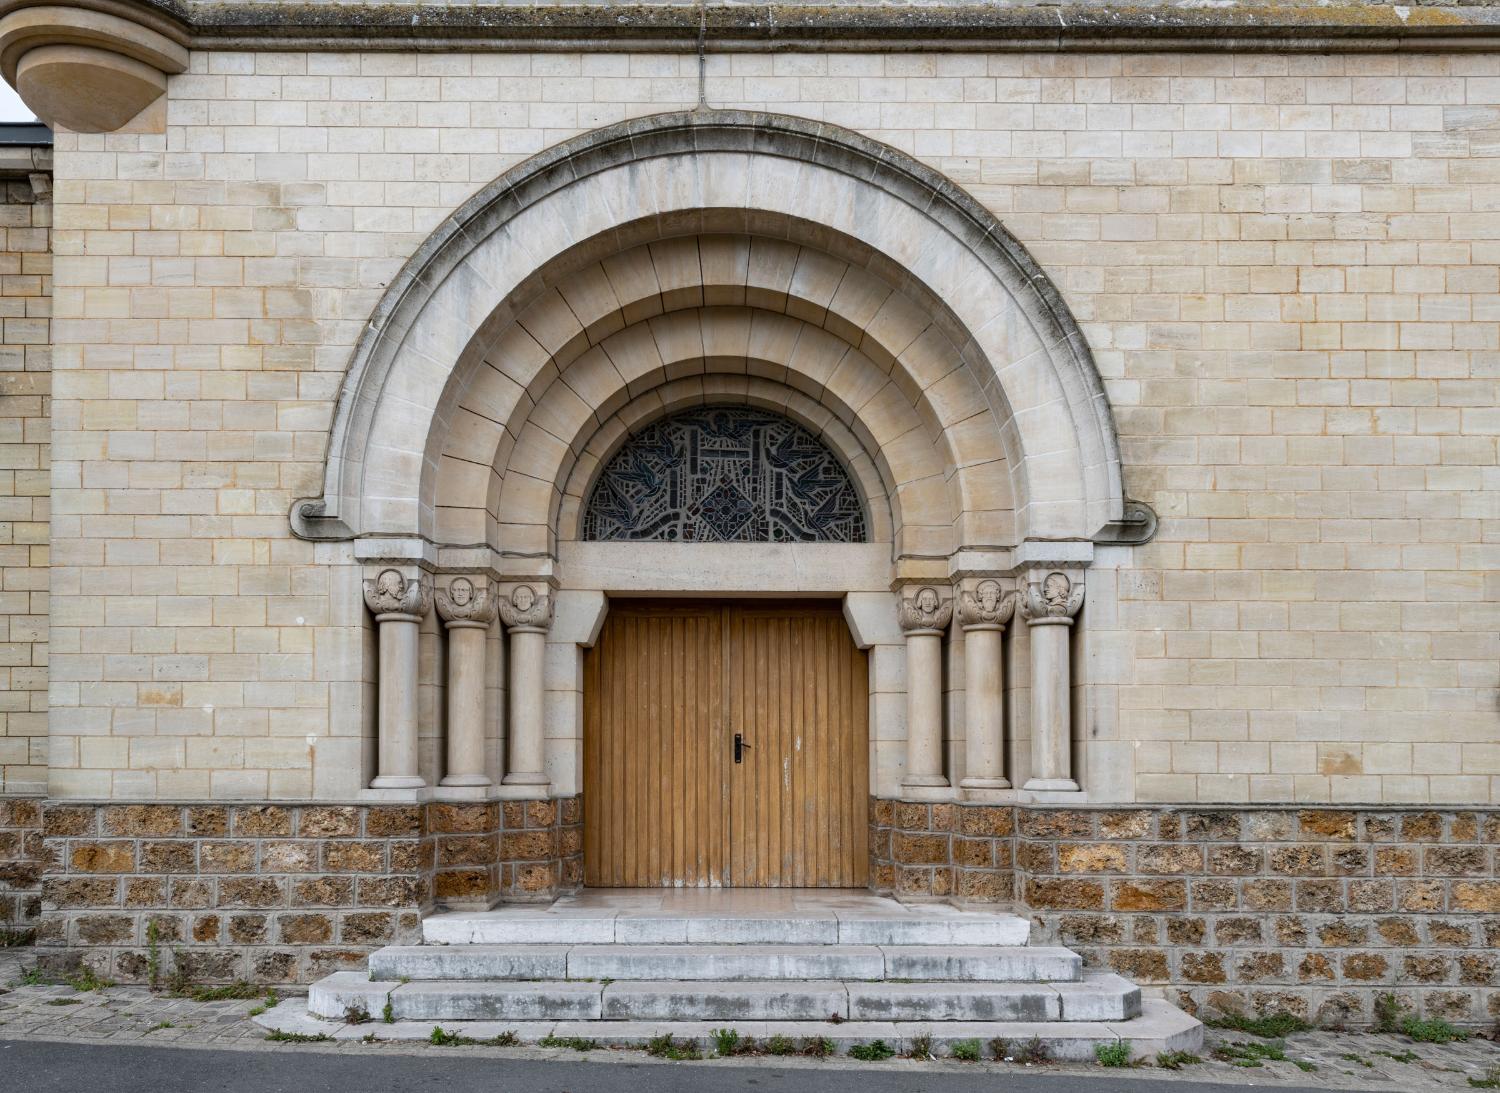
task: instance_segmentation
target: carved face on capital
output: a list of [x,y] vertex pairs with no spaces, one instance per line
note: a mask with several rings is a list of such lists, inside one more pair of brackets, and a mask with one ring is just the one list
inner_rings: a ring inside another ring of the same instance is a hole
[[999,585],[991,581],[985,581],[977,588],[978,600],[982,610],[986,614],[994,614],[997,610],[1000,602],[1001,592]]
[[1044,579],[1041,590],[1043,598],[1049,609],[1063,611],[1066,607],[1071,589],[1071,583],[1067,576],[1060,572],[1052,572]]
[[529,586],[521,585],[514,590],[511,597],[512,604],[521,612],[529,611],[536,601],[535,591]]
[[460,577],[451,582],[449,589],[449,598],[454,605],[461,607],[468,605],[472,600],[474,592],[474,585],[466,578]]
[[930,587],[924,587],[917,593],[915,604],[919,611],[926,615],[936,612],[940,606],[941,600],[936,590]]
[[405,589],[405,580],[398,570],[388,569],[379,574],[376,579],[376,589],[382,595],[397,599],[403,596]]

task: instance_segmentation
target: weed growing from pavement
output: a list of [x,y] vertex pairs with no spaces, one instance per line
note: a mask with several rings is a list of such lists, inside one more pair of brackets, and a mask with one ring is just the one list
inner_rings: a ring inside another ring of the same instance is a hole
[[1416,1053],[1408,1050],[1404,1050],[1400,1052],[1393,1052],[1382,1050],[1375,1050],[1373,1054],[1385,1057],[1401,1063],[1410,1063],[1418,1061],[1421,1057]]
[[1178,1051],[1160,1052],[1156,1057],[1156,1065],[1162,1069],[1177,1070],[1190,1065],[1197,1065],[1202,1063],[1202,1058],[1190,1052]]
[[32,944],[35,935],[31,930],[19,929],[0,929],[0,949],[25,946]]
[[1425,1043],[1442,1044],[1458,1041],[1467,1041],[1470,1037],[1470,1032],[1458,1028],[1442,1018],[1420,1019],[1414,1016],[1409,1016],[1400,1022],[1400,1031],[1414,1041]]
[[89,992],[100,991],[116,985],[114,981],[99,976],[91,966],[83,965],[75,975],[67,980],[68,984],[78,991],[83,992]]
[[1214,1049],[1212,1053],[1215,1058],[1240,1068],[1258,1068],[1263,1066],[1264,1061],[1287,1061],[1283,1041],[1273,1040],[1266,1043],[1242,1041],[1221,1044]]
[[1015,1060],[1025,1065],[1036,1065],[1051,1062],[1051,1051],[1039,1037],[1033,1037],[1022,1046],[1015,1056]]
[[1373,1003],[1374,1017],[1372,1032],[1392,1034],[1399,1031],[1399,1024],[1405,1012],[1405,1008],[1393,992],[1384,992],[1377,995]]
[[689,1038],[678,1041],[669,1032],[652,1038],[646,1046],[646,1052],[654,1057],[678,1061],[699,1059],[702,1057],[695,1039]]
[[988,1044],[991,1056],[996,1061],[1011,1061],[1009,1041],[1003,1038],[997,1037],[991,1039]]
[[344,1018],[347,1024],[355,1025],[369,1023],[372,1019],[366,1007],[360,1004],[354,1004],[346,1007]]
[[600,1047],[598,1041],[581,1037],[559,1037],[548,1035],[537,1042],[539,1046],[545,1048],[566,1048],[581,1052],[593,1051]]
[[382,1012],[382,1020],[388,1024],[395,1024],[395,1019],[392,998],[388,994]]
[[867,1043],[855,1044],[850,1047],[848,1053],[850,1057],[860,1061],[881,1061],[895,1056],[895,1050],[882,1039],[876,1039]]
[[1344,1060],[1368,1068],[1374,1068],[1374,1064],[1368,1060],[1356,1053],[1343,1053],[1338,1057]]
[[187,997],[198,1002],[209,1002],[225,1000],[247,1000],[257,998],[261,995],[261,988],[244,981],[237,981],[231,984],[214,987],[202,986],[188,987],[174,993]]
[[75,998],[61,998],[47,1001],[45,1004],[51,1006],[69,1006],[82,1004],[82,1000]]
[[967,1062],[978,1062],[981,1057],[981,1043],[977,1038],[954,1042],[951,1046],[951,1055],[955,1060]]
[[928,1060],[933,1058],[933,1038],[931,1034],[919,1034],[911,1038],[908,1054],[909,1059]]
[[835,1053],[836,1049],[832,1040],[825,1037],[807,1037],[802,1039],[800,1053],[808,1057],[821,1058],[829,1057]]
[[1112,1043],[1101,1043],[1095,1045],[1095,1053],[1096,1059],[1100,1066],[1108,1068],[1122,1068],[1131,1066],[1133,1053],[1130,1041],[1125,1040]]
[[1471,1088],[1491,1089],[1500,1089],[1500,1066],[1492,1066],[1487,1071],[1485,1075],[1479,1078],[1469,1077],[1467,1082]]
[[736,1054],[740,1043],[740,1034],[732,1028],[719,1028],[711,1031],[710,1035],[715,1045],[715,1053],[721,1057],[728,1057]]
[[266,1041],[281,1043],[304,1043],[331,1042],[334,1038],[326,1033],[309,1034],[276,1030],[271,1030],[265,1037]]
[[483,1046],[506,1047],[519,1045],[520,1041],[516,1032],[508,1030],[490,1038],[472,1038],[459,1033],[447,1031],[435,1025],[429,1037],[429,1043],[438,1046]]
[[788,1036],[777,1034],[772,1036],[768,1039],[765,1050],[767,1054],[774,1056],[787,1056],[795,1054],[796,1050],[795,1043]]
[[1256,1017],[1250,1017],[1240,1013],[1226,1012],[1220,1016],[1204,1021],[1211,1028],[1234,1030],[1267,1039],[1281,1039],[1292,1034],[1309,1030],[1311,1026],[1296,1015],[1283,1011]]

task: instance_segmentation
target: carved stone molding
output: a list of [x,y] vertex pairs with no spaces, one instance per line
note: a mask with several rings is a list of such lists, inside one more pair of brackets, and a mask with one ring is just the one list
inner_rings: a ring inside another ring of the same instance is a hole
[[548,592],[540,592],[531,584],[519,584],[512,587],[508,597],[498,601],[498,611],[504,624],[510,631],[527,631],[544,632],[550,628],[553,614],[553,600]]
[[1052,570],[1039,577],[1034,576],[1027,582],[1021,604],[1022,617],[1031,625],[1059,624],[1070,625],[1081,607],[1084,596],[1084,585],[1081,573],[1070,574],[1062,570]]
[[1016,606],[1015,592],[1007,591],[995,579],[980,580],[972,589],[965,589],[959,597],[959,621],[964,630],[991,629],[1003,630],[1013,617]]
[[919,633],[941,633],[947,629],[953,614],[953,602],[951,598],[945,598],[937,585],[925,584],[914,588],[907,594],[902,596],[898,609],[900,625],[907,634]]
[[439,586],[434,592],[435,605],[440,618],[451,627],[457,625],[466,625],[486,627],[495,619],[499,605],[487,580],[482,577],[476,579],[465,576],[457,576],[452,579],[445,588]]
[[380,622],[389,617],[404,617],[419,620],[425,616],[431,605],[431,588],[421,577],[408,578],[397,569],[384,569],[375,578],[363,580],[364,597],[367,605]]
[[118,4],[113,11],[93,10],[78,4],[10,7],[0,19],[0,72],[42,121],[81,132],[108,132],[119,129],[165,93],[167,75],[184,72],[188,65],[188,49],[165,34],[130,17],[132,8]]

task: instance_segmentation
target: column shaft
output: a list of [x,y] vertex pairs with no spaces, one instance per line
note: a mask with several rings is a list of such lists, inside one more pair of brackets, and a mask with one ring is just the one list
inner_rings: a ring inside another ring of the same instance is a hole
[[488,627],[483,623],[468,621],[448,622],[449,645],[448,652],[447,712],[448,716],[447,773],[440,783],[446,786],[485,786],[491,781],[485,772],[485,653]]
[[907,769],[903,784],[912,787],[945,787],[949,782],[942,772],[942,712],[941,635],[933,633],[916,633],[907,635],[907,718],[908,752]]
[[426,785],[418,770],[418,697],[417,688],[419,621],[418,617],[402,615],[378,616],[379,670],[379,694],[378,713],[379,735],[378,776],[371,782],[372,788],[413,788]]
[[505,784],[547,785],[549,778],[544,772],[544,674],[545,632],[532,628],[517,628],[510,631],[509,716],[510,752]]
[[1003,741],[1004,697],[1002,650],[1002,630],[995,627],[966,628],[965,640],[966,772],[960,786],[971,790],[1004,789],[1011,785],[1004,775]]

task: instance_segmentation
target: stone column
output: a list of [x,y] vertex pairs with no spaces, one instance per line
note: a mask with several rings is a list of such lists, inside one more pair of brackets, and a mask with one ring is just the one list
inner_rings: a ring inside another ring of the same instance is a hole
[[491,782],[485,771],[485,654],[488,629],[496,614],[496,602],[486,581],[478,586],[468,577],[460,576],[435,592],[436,609],[448,632],[447,721],[447,771],[440,784],[444,786],[486,786]]
[[498,609],[509,635],[509,754],[504,784],[534,786],[541,795],[550,781],[544,770],[544,672],[545,638],[552,620],[553,605],[551,596],[525,583],[513,586],[508,598],[499,602]]
[[943,714],[942,640],[952,616],[953,605],[951,599],[945,601],[936,586],[921,586],[900,601],[899,616],[906,639],[907,661],[907,763],[901,789],[903,796],[920,799],[939,799],[948,796],[949,782],[942,772]]
[[983,580],[971,591],[964,591],[960,599],[959,618],[965,634],[966,772],[960,784],[970,799],[984,799],[990,791],[1006,789],[1011,785],[1004,775],[1004,679],[1002,657],[1003,631],[1015,612],[1014,594],[1005,592],[996,580]]
[[379,665],[378,688],[378,726],[379,738],[378,773],[370,788],[414,788],[426,785],[418,770],[418,644],[420,623],[431,605],[431,590],[421,577],[407,578],[397,569],[385,569],[375,579],[362,582],[367,607],[374,613],[378,628]]
[[1071,673],[1069,637],[1073,619],[1083,603],[1084,587],[1081,578],[1054,569],[1041,578],[1027,580],[1021,612],[1030,628],[1031,645],[1032,747],[1032,776],[1022,788],[1029,790],[1075,791],[1080,788],[1071,775]]

